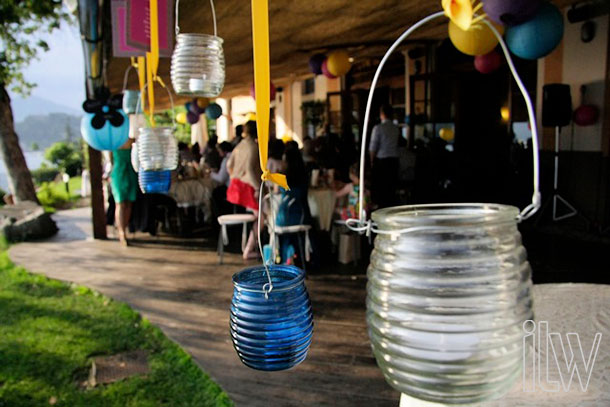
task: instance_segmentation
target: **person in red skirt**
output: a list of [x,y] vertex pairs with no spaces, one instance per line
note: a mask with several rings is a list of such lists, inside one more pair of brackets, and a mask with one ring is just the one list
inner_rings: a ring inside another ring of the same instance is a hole
[[[243,134],[243,139],[234,149],[227,163],[227,170],[231,178],[229,186],[227,190],[227,201],[234,204],[242,206],[258,215],[259,206],[258,201],[262,172],[260,168],[257,138],[256,122],[250,121],[245,124]],[[257,248],[257,234],[258,222],[255,222],[249,236],[247,244],[243,254],[244,259],[255,258],[259,256]]]

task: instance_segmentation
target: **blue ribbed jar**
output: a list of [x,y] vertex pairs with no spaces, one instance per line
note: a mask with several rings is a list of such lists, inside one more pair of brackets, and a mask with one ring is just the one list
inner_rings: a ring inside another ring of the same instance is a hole
[[313,329],[313,320],[311,304],[304,282],[304,272],[295,266],[269,265],[269,271],[273,285],[273,289],[266,298],[263,286],[269,281],[264,266],[248,268],[233,275],[234,291],[231,305],[230,332],[234,346],[242,362],[253,369],[268,371],[275,371],[288,369],[297,365],[305,359],[312,339]]
[[171,184],[171,171],[167,170],[157,171],[148,171],[140,169],[138,173],[138,179],[141,191],[146,194],[150,194],[154,193],[161,194],[168,194]]

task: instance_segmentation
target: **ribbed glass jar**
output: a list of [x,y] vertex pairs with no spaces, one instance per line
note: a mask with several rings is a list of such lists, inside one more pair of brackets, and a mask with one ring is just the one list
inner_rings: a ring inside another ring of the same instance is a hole
[[522,322],[532,318],[531,272],[516,221],[519,209],[509,206],[490,204],[442,204],[388,208],[374,212],[372,216],[380,230],[389,231],[415,227],[410,232],[395,235],[377,234],[368,272],[367,301],[367,321],[374,354],[389,384],[399,391],[420,399],[448,404],[468,404],[500,396],[510,388],[521,369],[522,353]]
[[177,142],[173,134],[173,129],[170,127],[158,127],[150,128],[147,127],[139,129],[139,137],[137,138],[139,163],[140,169],[145,170],[157,171],[162,170],[173,170],[177,168],[178,160],[178,151]]
[[138,173],[138,180],[141,191],[145,194],[151,194],[155,193],[160,194],[166,194],[169,192],[171,184],[171,171],[167,170],[155,171],[148,171],[140,170]]
[[192,34],[178,34],[177,41],[171,60],[171,80],[175,93],[182,96],[217,97],[222,92],[225,81],[225,61],[223,49],[223,39],[216,36],[204,34]]
[[244,364],[254,369],[268,371],[284,370],[296,366],[306,358],[313,334],[313,320],[311,304],[304,282],[304,272],[293,266],[269,265],[273,288],[266,299],[263,287],[268,281],[264,266],[248,268],[233,275],[234,291],[231,305],[230,330],[233,343],[239,357]]

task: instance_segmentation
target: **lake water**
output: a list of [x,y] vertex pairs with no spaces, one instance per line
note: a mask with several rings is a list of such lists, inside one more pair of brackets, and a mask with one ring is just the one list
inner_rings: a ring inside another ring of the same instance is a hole
[[[29,151],[24,153],[29,170],[39,169],[44,161],[44,153],[41,151]],[[0,158],[0,186],[3,190],[8,191],[9,187],[7,175],[7,170],[3,160]]]

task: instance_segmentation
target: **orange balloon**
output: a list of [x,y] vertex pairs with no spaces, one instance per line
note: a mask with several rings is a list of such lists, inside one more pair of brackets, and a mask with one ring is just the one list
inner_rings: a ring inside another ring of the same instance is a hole
[[[463,30],[450,20],[448,28],[449,37],[454,46],[462,53],[473,56],[482,55],[489,53],[496,47],[499,41],[489,27],[485,23],[481,22],[474,25],[468,30]],[[505,32],[502,26],[492,23],[501,35]]]

